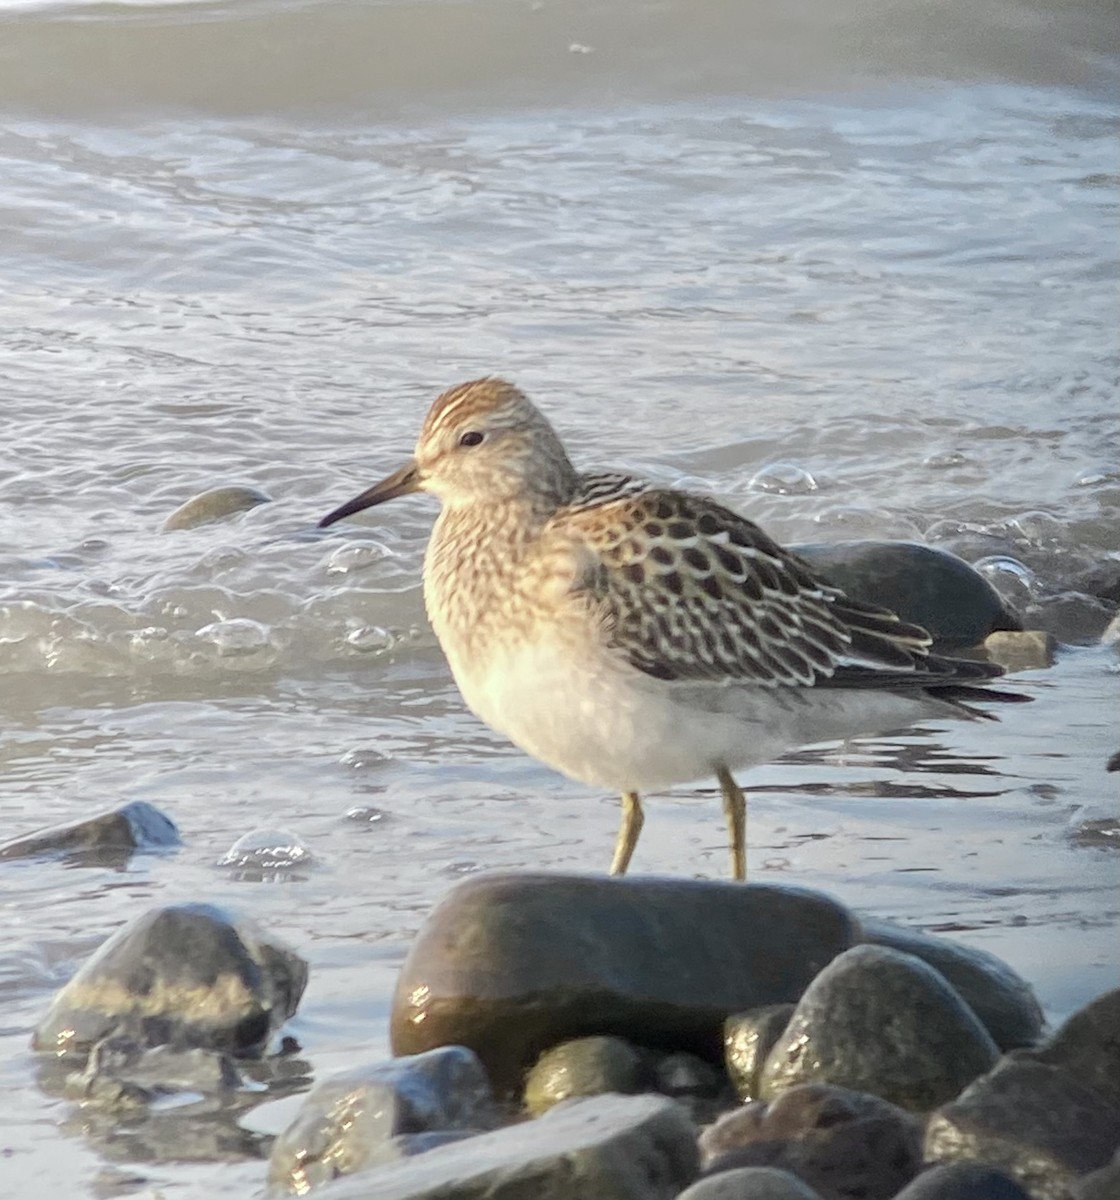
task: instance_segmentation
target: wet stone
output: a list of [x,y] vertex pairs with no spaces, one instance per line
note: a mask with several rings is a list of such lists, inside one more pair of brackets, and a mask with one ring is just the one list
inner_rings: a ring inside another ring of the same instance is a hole
[[726,1115],[701,1134],[700,1145],[706,1176],[746,1167],[768,1166],[789,1171],[817,1191],[824,1200],[889,1200],[918,1173],[921,1167],[921,1127],[916,1117],[875,1096],[824,1084],[807,1084],[790,1089],[772,1102],[754,1101]]
[[526,1079],[523,1103],[528,1112],[537,1116],[565,1099],[611,1093],[632,1094],[640,1091],[650,1081],[640,1053],[624,1039],[614,1037],[598,1036],[566,1041],[546,1051],[531,1068]]
[[441,1044],[467,1044],[481,1057],[500,1097],[519,1094],[524,1072],[543,1051],[571,1038],[616,1034],[643,1046],[689,1051],[717,1065],[722,1059],[722,1023],[729,1014],[764,1004],[795,1001],[818,971],[857,939],[858,923],[841,905],[826,896],[792,888],[639,877],[608,878],[517,873],[481,876],[461,882],[434,910],[415,939],[399,977],[393,1005],[391,1037],[395,1054],[417,1053]]
[[340,1074],[318,1085],[308,1096],[292,1124],[276,1139],[269,1162],[268,1181],[271,1193],[304,1195],[311,1188],[370,1167],[427,1151],[470,1134],[494,1129],[499,1117],[483,1067],[473,1053],[460,1046],[446,1046],[420,1055],[389,1060]]
[[724,1026],[724,1041],[725,1057],[728,1073],[740,1099],[745,1101],[757,1098],[759,1094],[759,1076],[766,1059],[786,1028],[795,1008],[793,1003],[761,1007],[729,1017]]
[[271,497],[255,488],[234,485],[216,487],[192,497],[172,513],[165,521],[162,527],[163,532],[186,530],[219,521],[271,501]]
[[1104,1168],[1120,1146],[1120,989],[1103,995],[1071,1017],[1039,1049],[1014,1051],[954,1100],[931,1115],[926,1134],[926,1157],[932,1161],[982,1161],[1001,1168],[1018,1180],[1035,1200],[1067,1200],[1078,1177]]
[[243,1081],[232,1060],[226,1055],[203,1049],[176,1049],[166,1045],[148,1048],[128,1038],[117,1036],[102,1040],[92,1048],[84,1070],[67,1076],[65,1091],[68,1098],[111,1108],[127,1108],[143,1106],[170,1094],[188,1092],[210,1094],[232,1091],[242,1085]]
[[673,1200],[697,1175],[696,1133],[687,1117],[674,1102],[664,1097],[608,1095],[565,1102],[551,1109],[543,1117],[437,1149],[396,1164],[373,1169],[331,1185],[329,1200],[506,1200]]
[[988,658],[1009,672],[1048,668],[1054,665],[1058,644],[1053,634],[1042,630],[1026,630],[1022,631],[1002,631],[991,634],[984,642],[984,649]]
[[0,844],[0,860],[37,856],[63,855],[75,863],[92,866],[123,866],[134,852],[164,850],[179,846],[180,840],[176,825],[158,809],[144,801],[134,801],[73,822],[43,829]]
[[790,1172],[770,1167],[743,1167],[722,1172],[701,1179],[680,1194],[677,1200],[821,1200],[820,1194]]
[[864,941],[918,957],[941,974],[973,1011],[1001,1050],[1032,1045],[1040,1039],[1046,1029],[1044,1015],[1030,985],[995,955],[968,945],[903,927],[885,920],[868,918],[863,921]]
[[814,571],[855,599],[894,610],[903,620],[922,626],[931,633],[938,648],[976,646],[997,630],[1021,630],[1021,620],[986,578],[963,560],[945,550],[915,542],[866,540],[848,542],[803,544],[790,547],[809,562]]
[[936,1166],[922,1173],[897,1195],[896,1200],[1031,1200],[1030,1196],[1007,1174],[985,1164],[956,1163]]
[[810,985],[764,1065],[760,1079],[760,1095],[768,1099],[797,1084],[820,1081],[871,1093],[913,1111],[924,1112],[958,1095],[966,1085],[993,1066],[998,1056],[998,1048],[973,1012],[939,972],[917,957],[882,946],[861,945],[836,958]]
[[695,1055],[679,1051],[658,1056],[654,1066],[654,1085],[659,1092],[676,1100],[685,1110],[697,1126],[710,1124],[719,1114],[737,1104],[737,1098],[725,1072]]
[[123,1035],[146,1047],[168,1044],[180,1048],[200,1047],[243,1057],[260,1054],[271,1037],[295,1011],[307,981],[307,964],[280,941],[262,933],[251,921],[235,918],[213,905],[187,904],[153,909],[110,937],[58,993],[33,1035],[33,1047],[64,1057],[86,1057],[94,1044],[110,1036]]
[[1072,1189],[1073,1200],[1116,1200],[1120,1195],[1120,1150],[1109,1164],[1080,1178]]

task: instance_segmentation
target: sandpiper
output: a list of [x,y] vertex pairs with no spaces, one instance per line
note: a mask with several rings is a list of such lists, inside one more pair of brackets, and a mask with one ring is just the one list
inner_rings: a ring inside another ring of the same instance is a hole
[[1001,673],[996,666],[933,656],[928,633],[885,610],[849,599],[747,519],[706,497],[665,487],[619,472],[578,473],[549,421],[519,389],[502,379],[484,378],[453,387],[436,399],[422,427],[413,460],[325,517],[320,526],[417,490],[433,493],[443,505],[427,549],[423,572],[426,610],[466,703],[479,717],[531,755],[582,783],[613,788],[622,795],[622,817],[610,871],[626,872],[644,820],[638,793],[715,776],[721,787],[735,879],[745,879],[745,799],[731,771],[767,762],[790,748],[908,725],[929,717],[983,715],[964,701],[1022,697],[975,686]]

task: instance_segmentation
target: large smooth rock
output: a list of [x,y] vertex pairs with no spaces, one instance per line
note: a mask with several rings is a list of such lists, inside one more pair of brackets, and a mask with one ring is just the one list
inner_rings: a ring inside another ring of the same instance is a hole
[[[337,1075],[315,1087],[288,1128],[275,1140],[269,1164],[268,1183],[272,1192],[300,1195],[331,1180],[406,1155],[416,1148],[414,1135],[490,1131],[499,1121],[484,1068],[473,1053],[461,1046],[447,1046],[419,1055],[381,1062]],[[430,1139],[422,1147],[431,1149]]]
[[787,1026],[765,1062],[759,1081],[760,1096],[770,1098],[799,1083],[826,1082],[876,1095],[913,1111],[924,1112],[958,1095],[962,1088],[995,1064],[999,1050],[979,1020],[941,974],[917,957],[877,945],[860,945],[836,958],[807,988]]
[[518,1092],[524,1070],[547,1048],[571,1038],[613,1033],[645,1046],[692,1051],[713,1062],[721,1061],[721,1024],[730,1013],[765,1004],[795,1001],[817,972],[858,938],[858,922],[839,903],[823,895],[792,888],[673,879],[521,874],[483,875],[460,884],[436,907],[414,941],[398,980],[390,1024],[394,1054],[417,1053],[441,1044],[466,1044],[481,1057],[500,1096]]
[[747,1167],[730,1170],[703,1178],[681,1193],[677,1200],[821,1200],[820,1194],[789,1172],[772,1167]]
[[750,1166],[767,1166],[787,1170],[818,1191],[825,1200],[890,1200],[921,1168],[921,1129],[915,1117],[877,1097],[824,1084],[809,1084],[790,1089],[771,1103],[756,1100],[726,1115],[702,1133],[700,1143],[706,1176]]
[[850,542],[801,544],[791,547],[810,563],[815,572],[856,599],[895,611],[903,620],[920,625],[931,633],[939,649],[979,645],[994,631],[1022,629],[1021,621],[988,580],[960,557],[939,548],[912,542],[867,540]]
[[957,1099],[932,1113],[927,1127],[925,1153],[929,1161],[979,1161],[1001,1168],[1019,1181],[1035,1200],[1067,1200],[1079,1176],[1105,1168],[1120,1145],[1120,990],[1104,994],[1069,1019],[1041,1048],[1008,1053],[995,1069],[972,1084]]
[[868,918],[863,921],[864,939],[867,943],[885,946],[920,958],[942,974],[978,1017],[1001,1050],[1033,1045],[1045,1032],[1045,1017],[1030,985],[994,954],[964,944],[902,927],[889,921]]
[[153,909],[109,938],[57,994],[33,1036],[33,1048],[64,1056],[85,1057],[93,1045],[110,1036],[124,1036],[146,1047],[167,1044],[181,1049],[199,1047],[245,1057],[260,1053],[273,1033],[294,1013],[307,981],[307,964],[292,950],[245,919],[236,919],[215,905],[187,904]]
[[44,828],[0,844],[0,860],[44,855],[63,855],[82,865],[123,866],[134,852],[169,849],[180,844],[178,831],[173,821],[152,805],[143,801],[134,801],[65,824]]
[[337,1181],[316,1194],[326,1200],[529,1200],[672,1200],[695,1178],[698,1168],[695,1130],[675,1102],[662,1097],[610,1095],[566,1102],[550,1110],[541,1118],[430,1151],[414,1158]]

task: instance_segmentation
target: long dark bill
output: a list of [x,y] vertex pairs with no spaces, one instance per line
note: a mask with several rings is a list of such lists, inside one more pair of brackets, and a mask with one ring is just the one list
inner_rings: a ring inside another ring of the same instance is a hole
[[368,508],[401,496],[420,490],[420,475],[416,463],[410,459],[402,467],[359,495],[335,509],[317,523],[319,528],[325,528],[342,519]]

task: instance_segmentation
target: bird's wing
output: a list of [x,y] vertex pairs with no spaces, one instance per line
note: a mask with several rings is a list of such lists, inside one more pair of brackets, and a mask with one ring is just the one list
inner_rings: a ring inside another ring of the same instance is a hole
[[[810,567],[748,520],[704,497],[645,485],[624,476],[588,476],[576,501],[553,517],[554,530],[574,545],[579,566],[573,589],[593,605],[607,645],[644,673],[665,680],[751,683],[766,686],[929,686],[962,679],[951,662],[928,655],[929,634],[888,611],[854,601],[814,576]],[[967,669],[963,678],[983,678],[992,673],[979,665],[975,674]]]

